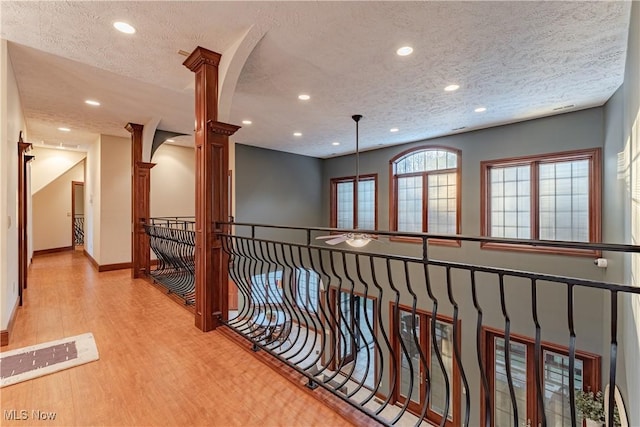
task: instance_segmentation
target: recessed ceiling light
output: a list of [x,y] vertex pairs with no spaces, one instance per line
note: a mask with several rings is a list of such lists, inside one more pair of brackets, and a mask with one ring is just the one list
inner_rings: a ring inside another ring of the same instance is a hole
[[293,135],[297,137],[303,136],[302,135],[302,133],[300,132],[294,132]]
[[333,147],[334,146],[336,146],[340,145],[340,142],[339,142],[335,141],[337,142],[332,142]]
[[486,107],[479,107],[474,110],[474,111],[478,113],[484,112],[486,111]]
[[101,105],[100,102],[93,100],[87,99],[89,100],[85,100],[85,103],[92,106],[99,106]]
[[65,127],[59,127],[58,130],[65,132],[70,132],[70,129]]
[[446,91],[453,91],[458,90],[460,86],[456,84],[452,84],[447,86],[443,89]]
[[166,142],[170,142],[171,143],[175,142],[175,140],[171,139],[167,139]]
[[250,120],[244,120],[243,119],[242,124],[248,125],[252,124],[252,121]]
[[126,34],[133,34],[137,31],[134,27],[129,24],[124,22],[119,21],[113,23],[114,28],[115,28],[119,31]]
[[399,128],[392,128],[391,127],[390,132],[398,132],[399,130]]
[[396,51],[397,55],[402,56],[406,56],[410,55],[413,51],[413,48],[409,46],[405,46],[400,48]]
[[307,94],[300,94],[298,97],[298,99],[303,100],[309,100],[310,98],[311,97]]

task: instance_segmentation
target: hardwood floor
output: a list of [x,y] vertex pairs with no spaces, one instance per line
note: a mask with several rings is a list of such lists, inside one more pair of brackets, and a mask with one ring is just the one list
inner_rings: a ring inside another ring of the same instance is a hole
[[[88,332],[94,333],[100,357],[98,361],[1,389],[2,425],[58,425],[161,426],[166,425],[253,426],[344,426],[349,422],[245,351],[226,335],[217,331],[203,333],[194,327],[193,315],[144,280],[130,278],[130,270],[97,273],[81,253],[75,251],[36,257],[29,271],[29,285],[25,295],[25,305],[20,309],[9,346],[3,347],[4,351]],[[30,419],[23,421],[7,420],[6,411],[26,410]],[[32,418],[33,411],[56,412],[55,420],[39,421]]]

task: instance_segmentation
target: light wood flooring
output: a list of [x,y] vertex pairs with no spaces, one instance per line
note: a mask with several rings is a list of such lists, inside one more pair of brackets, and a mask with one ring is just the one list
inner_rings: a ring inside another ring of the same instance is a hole
[[[134,426],[338,426],[351,425],[345,419],[280,375],[218,331],[203,333],[194,326],[193,315],[144,280],[130,278],[130,270],[97,273],[81,253],[75,251],[37,257],[30,268],[24,306],[20,308],[9,346],[3,347],[4,351],[88,332],[94,333],[100,357],[98,361],[0,389],[1,425],[71,426],[76,425]],[[5,411],[26,410],[30,419],[25,421],[7,421]],[[54,421],[37,421],[31,418],[34,410],[57,413]]]

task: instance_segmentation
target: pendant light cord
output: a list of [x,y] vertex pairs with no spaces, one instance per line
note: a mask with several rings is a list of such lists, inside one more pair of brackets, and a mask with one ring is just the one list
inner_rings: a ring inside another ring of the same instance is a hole
[[358,220],[358,200],[359,178],[359,120],[364,116],[360,115],[353,115],[352,118],[356,123],[356,151],[355,155],[356,159],[356,172],[355,177],[354,200],[354,213],[355,211],[354,220],[354,229],[358,229],[357,218]]

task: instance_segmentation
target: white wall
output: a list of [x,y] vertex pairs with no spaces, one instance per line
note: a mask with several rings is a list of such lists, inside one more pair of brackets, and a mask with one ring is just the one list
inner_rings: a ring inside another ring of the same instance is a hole
[[[100,142],[100,244],[99,259],[95,258],[100,265],[105,265],[131,262],[131,142],[129,138],[125,138],[106,135],[101,135]],[[94,204],[96,199],[94,194]]]
[[[1,318],[0,329],[5,330],[18,297],[18,242],[17,219],[17,179],[18,169],[17,144],[19,132],[26,129],[17,85],[11,62],[8,53],[6,40],[0,40],[0,91],[2,95],[0,103],[0,302]],[[24,135],[26,141],[26,132]]]
[[157,164],[151,169],[150,202],[150,217],[169,216],[195,216],[195,150],[192,148],[163,144],[155,151],[152,162]]
[[85,197],[84,201],[85,205],[84,209],[85,215],[85,235],[84,250],[98,263],[101,255],[100,250],[101,239],[100,228],[101,213],[100,215],[100,150],[101,142],[99,136],[91,145],[87,153],[85,176]]
[[[626,172],[629,176],[626,180],[625,193],[627,201],[624,221],[628,231],[628,240],[635,245],[640,245],[640,2],[635,1],[632,5],[625,74],[624,89],[623,138],[627,161]],[[623,297],[622,308],[623,329],[622,334],[623,350],[626,372],[627,392],[625,398],[631,426],[640,426],[640,365],[637,361],[640,354],[640,295]],[[627,257],[626,282],[640,288],[640,254],[637,253]]]
[[69,170],[86,158],[86,152],[81,152],[46,148],[41,146],[34,146],[31,154],[35,155],[36,157],[31,176],[31,194],[35,194],[55,179]]
[[[84,181],[84,160],[74,167],[67,171],[44,187],[33,196],[33,237],[34,251],[68,247],[73,246],[72,233],[72,219],[71,215],[72,209],[72,181]],[[36,163],[32,169],[36,170]]]

